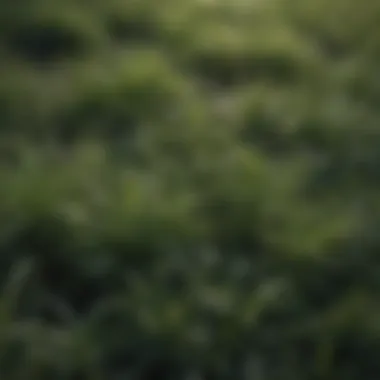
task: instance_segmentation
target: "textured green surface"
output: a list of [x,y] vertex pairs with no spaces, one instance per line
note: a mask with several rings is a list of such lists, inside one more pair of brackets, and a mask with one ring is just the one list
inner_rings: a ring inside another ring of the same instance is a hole
[[234,0],[138,0],[0,0],[0,285],[0,379],[177,380],[351,380],[380,378],[380,264],[379,260],[380,184],[380,2],[376,0]]

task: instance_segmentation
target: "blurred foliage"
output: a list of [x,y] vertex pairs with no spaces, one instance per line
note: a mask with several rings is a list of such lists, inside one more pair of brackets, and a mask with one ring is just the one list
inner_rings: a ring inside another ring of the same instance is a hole
[[107,0],[0,0],[0,363],[0,377],[5,380],[31,379],[146,380],[154,379],[197,380],[357,379],[380,377],[380,319],[379,202],[380,124],[380,1],[341,0]]

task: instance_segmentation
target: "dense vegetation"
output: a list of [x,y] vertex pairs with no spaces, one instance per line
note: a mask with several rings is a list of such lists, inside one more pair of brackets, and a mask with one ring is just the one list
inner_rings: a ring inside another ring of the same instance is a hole
[[0,285],[0,378],[6,380],[30,379],[147,380],[307,380],[318,379],[351,380],[380,378],[380,233],[380,0],[334,0],[0,0]]

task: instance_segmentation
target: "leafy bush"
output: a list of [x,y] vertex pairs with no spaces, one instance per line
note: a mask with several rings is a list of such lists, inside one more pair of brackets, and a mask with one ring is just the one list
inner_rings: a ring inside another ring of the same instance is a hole
[[0,50],[5,59],[0,62],[0,291],[0,376],[5,379],[218,379],[354,379],[379,375],[379,284],[378,235],[380,204],[378,198],[379,95],[378,72],[380,34],[377,2],[297,0],[255,1],[154,0],[72,1],[19,0],[12,3],[0,0]]

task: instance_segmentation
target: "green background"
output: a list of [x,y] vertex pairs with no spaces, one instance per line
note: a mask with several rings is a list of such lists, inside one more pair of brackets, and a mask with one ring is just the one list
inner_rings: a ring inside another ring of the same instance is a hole
[[380,197],[380,2],[376,0],[202,0],[0,0],[0,371],[1,379],[176,380],[351,380],[380,378],[380,268],[379,255]]

